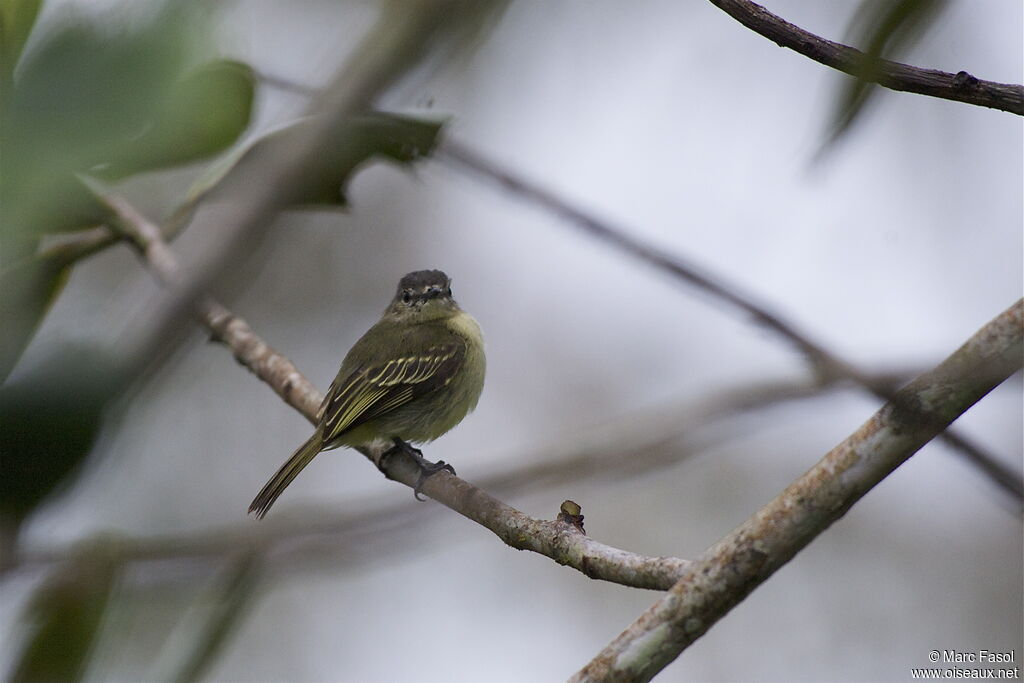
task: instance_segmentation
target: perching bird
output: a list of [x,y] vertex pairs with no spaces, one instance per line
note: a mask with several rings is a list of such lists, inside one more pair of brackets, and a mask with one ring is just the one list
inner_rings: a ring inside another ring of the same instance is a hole
[[[397,293],[380,320],[355,343],[345,358],[319,410],[317,427],[312,436],[288,459],[254,499],[248,510],[261,520],[283,491],[319,452],[341,446],[379,448],[392,442],[393,448],[416,452],[407,444],[433,441],[457,425],[475,408],[483,386],[486,366],[482,333],[475,319],[461,309],[452,297],[451,280],[443,271],[426,270],[409,273],[400,280]],[[419,458],[424,476],[449,467],[439,462],[437,467]]]

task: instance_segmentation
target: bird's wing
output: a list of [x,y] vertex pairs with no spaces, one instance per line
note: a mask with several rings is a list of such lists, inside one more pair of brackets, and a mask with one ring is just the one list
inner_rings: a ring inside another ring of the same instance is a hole
[[344,432],[403,405],[447,384],[461,366],[466,352],[465,344],[459,340],[429,347],[426,351],[359,368],[345,376],[339,375],[330,388],[321,408],[324,444],[328,444]]

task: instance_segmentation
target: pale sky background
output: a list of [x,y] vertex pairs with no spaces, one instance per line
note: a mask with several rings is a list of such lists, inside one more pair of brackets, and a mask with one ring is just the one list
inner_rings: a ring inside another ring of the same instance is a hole
[[[708,2],[515,2],[473,57],[406,81],[385,103],[392,110],[451,117],[450,134],[583,207],[749,293],[834,351],[871,369],[925,368],[935,364],[1022,295],[1022,119],[1011,114],[910,94],[881,91],[848,137],[819,165],[810,162],[823,136],[841,75],[748,31]],[[403,272],[437,266],[453,277],[456,299],[479,320],[488,341],[488,378],[479,409],[456,430],[423,450],[429,458],[451,461],[470,482],[591,443],[604,427],[759,381],[801,379],[807,370],[789,346],[711,298],[640,264],[494,187],[430,160],[410,170],[380,164],[356,176],[348,214],[288,214],[277,221],[260,262],[239,274],[248,287],[228,305],[324,390],[348,347],[378,317]],[[420,507],[431,520],[408,534],[381,533],[312,565],[277,564],[210,680],[317,681],[547,681],[568,678],[657,598],[657,594],[590,580],[543,557],[510,550],[487,531],[429,502]],[[659,675],[662,681],[902,681],[935,650],[1022,650],[1022,524],[995,488],[941,443],[929,444]],[[244,522],[248,501],[310,430],[305,421],[197,331],[110,425],[80,483],[37,513],[23,542],[37,548],[113,531],[130,534],[185,533]],[[582,504],[589,534],[604,542],[641,553],[694,557],[758,509],[873,414],[879,403],[853,390],[787,404],[728,423],[694,458],[638,476],[583,480],[506,499],[533,516],[551,518],[566,497]],[[238,1],[219,17],[221,51],[271,73],[313,85],[322,83],[375,17],[372,3]],[[214,573],[161,563],[137,566],[122,583],[125,599],[109,619],[92,680],[159,679],[193,622],[178,620],[202,600]],[[25,363],[68,338],[110,343],[141,328],[156,289],[126,248],[84,262],[39,333]],[[1022,82],[1021,3],[959,0],[904,62],[1004,82]],[[320,455],[279,501],[271,517],[305,508],[342,513],[411,498],[353,452]],[[1018,374],[958,421],[957,428],[1021,471],[1021,382]],[[857,2],[770,1],[767,9],[821,36],[841,40]],[[127,188],[130,198],[157,216],[171,206],[196,169],[140,179]],[[288,122],[305,104],[294,95],[263,89],[257,131]],[[22,573],[3,585],[0,634],[10,634],[36,576]],[[187,232],[174,246],[184,257],[203,247],[203,236]],[[10,666],[13,639],[0,635],[0,668]]]

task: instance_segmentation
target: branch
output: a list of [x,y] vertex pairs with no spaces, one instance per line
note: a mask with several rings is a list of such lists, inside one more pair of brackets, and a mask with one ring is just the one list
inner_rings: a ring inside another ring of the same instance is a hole
[[[446,471],[430,477],[421,488],[423,493],[490,530],[510,546],[543,554],[561,564],[573,567],[588,576],[633,587],[665,590],[675,582],[688,561],[676,558],[643,556],[603,544],[581,533],[569,524],[532,518]],[[196,317],[214,334],[214,338],[226,344],[237,360],[270,386],[293,407],[315,425],[322,396],[288,359],[263,342],[245,322],[211,299],[203,298],[197,306]],[[120,197],[100,194],[99,198],[117,218],[116,228],[134,245],[147,265],[165,285],[172,289],[182,287],[180,270],[173,252],[162,239],[159,227],[149,221]],[[395,456],[386,461],[385,476],[414,488],[422,472],[411,458]]]
[[[322,396],[307,378],[285,357],[265,343],[244,320],[235,316],[226,308],[209,297],[204,297],[196,305],[195,315],[199,322],[211,332],[211,340],[222,343],[231,351],[236,360],[268,385],[291,406],[307,417],[314,424]],[[120,233],[139,253],[151,271],[164,286],[171,287],[181,286],[181,270],[176,257],[164,240],[160,228],[140,213],[124,199],[116,195],[96,193],[97,198],[107,206],[118,220],[112,227],[114,234]]]
[[[552,446],[531,457],[519,454],[515,460],[531,463],[485,476],[479,487],[506,496],[603,478],[619,481],[677,463],[707,451],[712,446],[736,435],[735,420],[749,412],[782,402],[808,399],[841,386],[837,383],[822,384],[805,380],[760,382],[738,386],[710,398],[669,405],[658,410],[607,422],[586,431],[586,438],[571,440],[571,448]],[[260,524],[234,524],[223,528],[168,536],[110,539],[118,558],[124,563],[171,560],[221,560],[224,556],[258,551],[295,569],[297,560],[328,556],[335,567],[338,558],[357,562],[359,550],[374,540],[374,559],[380,561],[380,551],[407,552],[410,544],[394,538],[398,534],[413,538],[439,508],[427,508],[410,500],[382,502],[376,499],[352,502],[350,509],[358,512],[341,512],[319,505],[292,506]],[[36,550],[16,557],[3,571],[59,562],[70,555],[76,545]],[[879,381],[898,383],[910,373],[898,372],[879,376]]]
[[573,681],[647,681],[653,677],[738,603],[840,517],[866,493],[992,389],[1021,368],[1024,330],[1024,300],[1020,300],[987,324],[939,366],[915,379],[855,432],[750,519],[706,551],[670,590],[571,679]]
[[[981,80],[964,71],[953,74],[936,70],[919,68],[887,60],[878,60],[877,71],[872,72],[875,77],[867,80],[892,90],[908,92],[976,105],[1024,115],[1024,86]],[[749,0],[709,0],[716,6],[753,31],[784,47],[791,49],[822,64],[856,77],[863,77],[864,53],[854,48],[822,38],[788,22]]]
[[[652,247],[631,236],[620,227],[603,222],[541,186],[529,181],[449,137],[436,150],[435,157],[451,166],[494,181],[504,189],[547,210],[591,235],[648,264],[704,291],[742,311],[790,343],[803,354],[822,380],[839,377],[853,381],[883,401],[892,400],[894,393],[892,387],[877,381],[870,375],[813,340],[805,333],[734,287],[726,284],[680,258]],[[943,440],[989,477],[991,481],[1011,496],[1019,514],[1024,505],[1024,479],[999,460],[955,432],[948,430],[942,434]]]

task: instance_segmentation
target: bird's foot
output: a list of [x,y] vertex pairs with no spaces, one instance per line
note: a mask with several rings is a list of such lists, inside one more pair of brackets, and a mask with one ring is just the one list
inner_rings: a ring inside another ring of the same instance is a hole
[[403,452],[412,459],[421,470],[416,484],[413,489],[415,499],[422,501],[426,500],[420,496],[423,484],[431,476],[441,471],[447,471],[456,476],[454,468],[442,460],[435,463],[424,458],[421,451],[415,448],[400,438],[394,437],[394,445],[383,453],[378,460],[377,464],[379,469],[386,474],[387,461],[396,453]]

